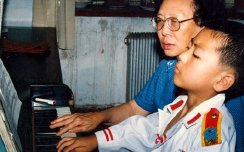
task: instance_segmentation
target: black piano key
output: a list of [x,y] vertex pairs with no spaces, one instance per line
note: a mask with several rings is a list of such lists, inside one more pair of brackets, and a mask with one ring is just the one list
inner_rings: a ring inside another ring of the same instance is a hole
[[49,145],[56,145],[61,139],[61,137],[59,136],[54,135],[50,134],[36,134],[35,139],[36,145],[42,146]]
[[56,145],[40,146],[38,144],[35,148],[36,152],[57,152]]
[[[34,142],[36,152],[57,152],[56,145],[61,139],[61,137],[57,136],[56,137],[56,133],[59,129],[60,128],[52,129],[49,128],[50,122],[56,119],[58,114],[56,109],[35,109],[34,112],[34,127],[35,133],[34,131],[35,137],[35,144]],[[65,109],[64,111],[66,111]]]
[[34,113],[36,119],[42,119],[44,116],[44,118],[48,118],[49,120],[53,120],[57,118],[57,110],[55,109],[50,109],[48,110],[35,110]]
[[34,122],[35,132],[38,133],[54,133],[58,131],[58,128],[54,129],[50,129],[49,126],[51,121],[55,120],[57,117],[57,110],[55,109],[44,109],[42,110],[35,110],[34,113]]
[[44,127],[40,126],[35,126],[35,132],[38,133],[51,133],[55,134],[59,129],[51,129],[47,126],[42,126]]

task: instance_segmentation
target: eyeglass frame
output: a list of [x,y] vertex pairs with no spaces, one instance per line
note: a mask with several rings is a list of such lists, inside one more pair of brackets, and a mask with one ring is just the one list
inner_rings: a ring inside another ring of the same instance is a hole
[[[193,17],[188,19],[182,20],[181,21],[177,18],[175,17],[171,17],[167,18],[164,20],[159,17],[153,17],[151,21],[153,22],[153,27],[155,27],[157,31],[161,30],[164,26],[166,22],[167,27],[172,31],[178,31],[180,28],[181,23],[192,20],[192,19],[196,19]],[[176,19],[178,21],[179,25],[178,29],[175,30],[171,28],[170,24],[169,26],[169,21],[172,19]],[[164,23],[161,28],[158,29],[157,27],[157,23],[158,25],[159,21],[158,23],[154,20],[158,19],[162,20],[160,22],[164,22]]]

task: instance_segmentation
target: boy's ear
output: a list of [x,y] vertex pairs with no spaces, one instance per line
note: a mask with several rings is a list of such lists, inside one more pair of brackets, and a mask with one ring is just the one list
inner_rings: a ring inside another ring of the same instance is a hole
[[224,91],[228,89],[234,84],[235,80],[235,75],[233,73],[229,73],[226,72],[222,73],[218,76],[217,80],[214,84],[214,86],[213,86],[216,92],[220,92]]

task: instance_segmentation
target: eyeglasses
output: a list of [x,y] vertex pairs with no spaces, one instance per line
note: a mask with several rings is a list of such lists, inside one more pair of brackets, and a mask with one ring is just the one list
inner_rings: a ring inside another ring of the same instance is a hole
[[175,17],[170,17],[164,20],[158,17],[153,17],[152,20],[153,24],[153,28],[154,26],[158,31],[162,29],[165,23],[166,23],[167,27],[172,31],[178,31],[180,28],[180,24],[187,21],[194,19],[195,18],[191,18],[184,20],[180,21]]

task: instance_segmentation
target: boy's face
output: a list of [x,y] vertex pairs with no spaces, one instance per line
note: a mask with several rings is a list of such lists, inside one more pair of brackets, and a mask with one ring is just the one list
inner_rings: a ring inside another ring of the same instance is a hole
[[217,77],[217,75],[221,73],[221,69],[223,69],[223,68],[219,62],[220,54],[216,49],[219,44],[219,43],[217,39],[212,38],[211,34],[211,30],[205,29],[204,29],[193,39],[191,44],[189,44],[189,50],[179,55],[179,60],[175,68],[175,71],[174,82],[177,86],[182,88],[188,91],[192,91],[198,93],[203,93],[203,91],[208,92],[212,90],[213,92],[214,90],[213,85]]

